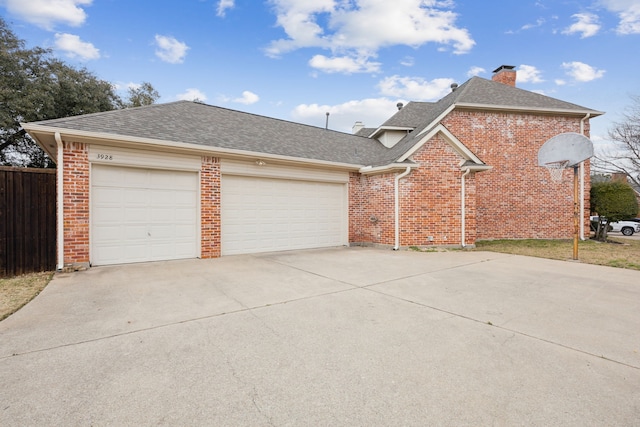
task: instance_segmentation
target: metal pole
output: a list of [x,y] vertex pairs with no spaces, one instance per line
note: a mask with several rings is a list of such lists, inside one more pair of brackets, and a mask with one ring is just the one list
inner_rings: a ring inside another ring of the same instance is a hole
[[579,177],[579,166],[574,166],[574,179],[573,183],[574,197],[574,230],[573,253],[573,260],[578,260],[578,250],[579,232],[580,228],[579,226],[580,208],[579,193],[578,189]]

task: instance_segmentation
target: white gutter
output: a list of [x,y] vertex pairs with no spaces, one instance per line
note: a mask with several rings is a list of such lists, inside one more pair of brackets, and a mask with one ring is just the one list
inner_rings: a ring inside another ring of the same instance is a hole
[[395,176],[395,184],[394,188],[395,194],[395,245],[393,250],[399,250],[399,180],[405,176],[411,171],[411,167],[409,165],[405,171]]
[[471,171],[471,169],[466,169],[461,177],[461,244],[462,248],[466,248],[466,205],[465,201],[466,197],[465,178]]
[[354,164],[324,160],[307,159],[298,157],[245,150],[216,147],[176,141],[162,140],[150,138],[85,131],[57,128],[56,127],[25,123],[23,127],[27,132],[46,134],[62,133],[80,142],[87,142],[91,144],[101,144],[109,146],[118,146],[129,147],[133,145],[138,149],[145,149],[145,146],[162,151],[167,150],[189,154],[203,155],[205,153],[210,156],[235,158],[266,159],[287,163],[304,164],[340,168],[354,171],[367,165]]
[[59,132],[55,132],[54,137],[57,144],[57,156],[56,167],[57,189],[56,194],[57,204],[57,270],[62,270],[64,266],[64,201],[63,197],[64,193],[63,188],[64,181],[63,176],[64,167],[63,162],[63,143]]
[[392,172],[398,170],[402,170],[415,165],[409,165],[406,163],[392,163],[387,165],[372,167],[374,166],[367,166],[360,168],[358,172],[364,175],[380,174]]
[[[580,209],[581,215],[584,215],[585,205],[584,201],[585,195],[585,173],[584,162],[580,162]],[[581,119],[580,124],[580,131],[581,135],[585,136],[584,125],[585,121],[591,117],[591,113],[587,113],[584,118]],[[580,238],[583,242],[585,239],[585,231],[584,218],[581,218],[580,223]]]

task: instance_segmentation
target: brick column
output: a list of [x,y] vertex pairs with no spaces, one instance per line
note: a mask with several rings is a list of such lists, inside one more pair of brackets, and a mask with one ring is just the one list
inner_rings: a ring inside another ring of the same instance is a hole
[[64,223],[63,227],[64,241],[64,265],[72,267],[89,266],[89,231],[90,225],[89,210],[89,169],[88,146],[82,143],[70,142],[65,142],[63,150],[63,213]]
[[218,158],[210,157],[203,157],[200,178],[201,204],[201,259],[220,257],[221,253],[221,195],[220,191],[221,187],[221,180],[220,163]]

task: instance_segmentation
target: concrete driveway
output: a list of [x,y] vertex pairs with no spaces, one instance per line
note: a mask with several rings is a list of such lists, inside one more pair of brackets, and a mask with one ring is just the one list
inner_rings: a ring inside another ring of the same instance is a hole
[[478,425],[603,426],[638,425],[640,418],[640,272],[485,252],[396,252],[364,248],[331,249],[95,268],[85,272],[57,275],[48,287],[30,304],[0,324],[0,425],[140,425],[277,426]]

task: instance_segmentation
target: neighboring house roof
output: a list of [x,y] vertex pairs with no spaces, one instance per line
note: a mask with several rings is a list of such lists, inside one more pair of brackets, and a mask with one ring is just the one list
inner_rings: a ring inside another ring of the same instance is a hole
[[[465,158],[480,166],[484,164],[439,123],[453,108],[491,109],[536,112],[550,112],[563,115],[599,116],[601,112],[482,78],[473,77],[437,102],[410,102],[377,129],[364,128],[354,135],[194,102],[184,101],[70,117],[24,124],[24,128],[55,158],[55,144],[52,139],[55,132],[86,138],[153,143],[208,147],[213,152],[230,152],[247,155],[270,155],[296,159],[327,162],[344,165],[381,167],[387,165],[409,164],[408,157],[429,138],[439,132],[446,133],[445,137]],[[373,137],[386,130],[406,130],[407,135],[391,148],[386,148]]]

